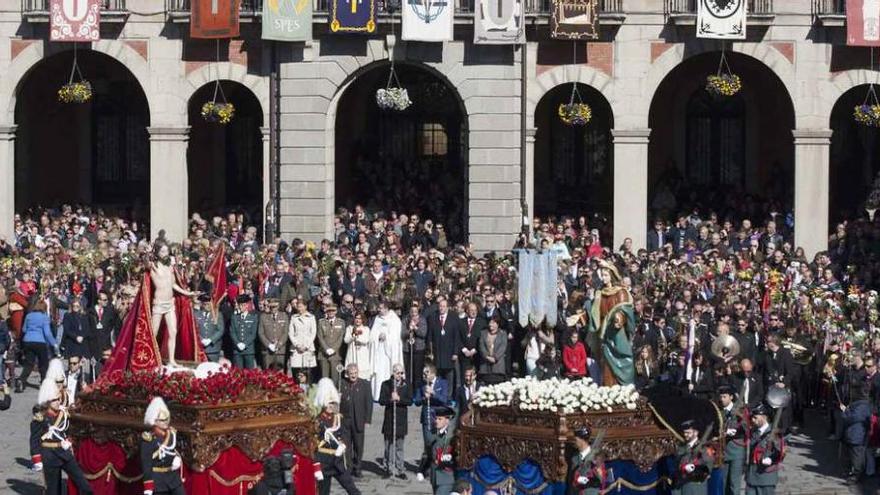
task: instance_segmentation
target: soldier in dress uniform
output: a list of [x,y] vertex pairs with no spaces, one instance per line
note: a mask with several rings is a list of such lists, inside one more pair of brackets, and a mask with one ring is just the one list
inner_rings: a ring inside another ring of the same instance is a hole
[[736,394],[735,389],[728,385],[722,385],[719,389],[719,400],[723,415],[726,440],[723,465],[724,495],[739,495],[741,491],[742,480],[744,472],[745,458],[746,434],[749,426],[745,418],[745,406],[738,408],[735,402]]
[[59,389],[60,403],[62,409],[66,411],[71,406],[73,402],[68,392],[66,384],[67,384],[66,374],[63,363],[59,358],[53,358],[49,363],[46,374],[46,378],[52,380]]
[[233,352],[233,365],[237,367],[242,367],[250,369],[256,367],[255,356],[255,341],[257,336],[259,321],[258,316],[254,313],[250,295],[242,294],[236,300],[237,306],[231,320],[231,334],[234,347]]
[[601,491],[606,489],[608,476],[604,461],[593,450],[591,444],[591,432],[589,428],[583,427],[574,432],[574,441],[577,452],[570,460],[571,471],[568,495],[599,495]]
[[141,463],[143,474],[144,495],[158,495],[162,494],[177,495],[185,495],[181,474],[182,460],[176,449],[177,445],[177,434],[175,429],[170,426],[170,411],[161,397],[155,397],[147,407],[144,418],[144,424],[152,429],[143,432],[140,447]]
[[81,495],[94,493],[74,457],[72,442],[68,439],[69,417],[66,409],[62,407],[60,388],[53,378],[48,377],[42,382],[38,396],[38,404],[32,419],[30,430],[30,451],[34,470],[43,472],[46,485],[46,495],[62,495],[62,470],[66,473]]
[[266,301],[266,307],[260,317],[258,335],[263,348],[262,356],[264,369],[270,369],[285,370],[286,346],[288,336],[289,316],[283,311],[279,311],[280,301],[276,298],[271,298]]
[[683,495],[706,495],[708,487],[708,480],[714,464],[714,455],[708,447],[701,444],[699,437],[700,433],[694,420],[687,420],[682,423],[681,428],[685,441],[677,450],[678,479],[673,493]]
[[430,478],[434,495],[450,495],[454,482],[455,463],[453,457],[452,441],[454,436],[454,428],[451,420],[455,414],[453,409],[447,406],[438,406],[433,408],[434,422],[434,430],[429,435],[430,454]]
[[360,495],[345,461],[346,446],[342,439],[342,416],[339,411],[340,396],[331,379],[323,379],[318,382],[314,403],[319,407],[321,411],[318,417],[318,447],[315,459],[320,466],[315,475],[318,481],[318,495],[329,495],[330,491],[332,478],[336,478],[339,483],[349,495]]
[[194,317],[198,330],[200,339],[206,355],[211,362],[218,362],[221,354],[222,343],[225,327],[222,313],[213,308],[211,296],[208,294],[203,294],[198,297],[197,302],[193,309]]
[[341,348],[345,332],[345,321],[337,317],[337,307],[333,304],[329,304],[325,309],[326,317],[321,319],[317,324],[318,358],[318,362],[320,366],[321,376],[326,377],[330,377],[334,383],[339,383],[339,372],[336,367],[342,362]]
[[749,466],[746,480],[747,486],[747,494],[752,495],[774,495],[778,481],[778,472],[785,455],[785,445],[782,436],[773,431],[768,419],[770,409],[765,404],[760,404],[751,410],[752,429],[750,438],[751,448],[751,455],[748,460]]

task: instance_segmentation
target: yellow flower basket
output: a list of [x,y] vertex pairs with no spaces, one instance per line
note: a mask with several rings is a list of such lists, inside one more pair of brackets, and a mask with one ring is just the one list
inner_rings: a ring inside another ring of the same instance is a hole
[[734,74],[722,74],[718,75],[711,75],[707,77],[706,90],[714,95],[728,97],[733,96],[741,90],[742,86],[741,80],[739,76]]
[[63,103],[84,103],[89,101],[92,97],[92,87],[88,81],[81,81],[79,82],[73,82],[63,85],[58,91],[58,100]]
[[558,108],[558,113],[560,120],[567,125],[574,126],[584,126],[591,120],[592,114],[591,108],[586,103],[570,103],[566,104],[560,104]]
[[224,125],[229,123],[233,119],[235,112],[235,106],[231,103],[227,103],[207,102],[202,105],[201,114],[204,119],[209,122],[222,124]]

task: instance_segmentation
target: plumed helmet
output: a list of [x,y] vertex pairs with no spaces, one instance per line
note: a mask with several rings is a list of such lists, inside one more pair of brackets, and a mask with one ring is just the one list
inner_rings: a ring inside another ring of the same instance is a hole
[[63,382],[65,379],[65,368],[63,362],[57,358],[53,358],[49,363],[46,375],[46,378],[49,378],[56,382]]
[[331,403],[340,403],[340,396],[334,384],[332,379],[326,377],[319,380],[317,384],[317,389],[314,401],[314,405],[322,409],[327,405]]
[[38,395],[38,404],[42,406],[48,405],[52,401],[60,398],[60,391],[58,386],[53,377],[47,376],[41,384]]
[[170,412],[164,400],[160,397],[154,397],[148,406],[145,413],[144,420],[144,424],[148,426],[154,426],[157,420],[166,420],[170,421]]

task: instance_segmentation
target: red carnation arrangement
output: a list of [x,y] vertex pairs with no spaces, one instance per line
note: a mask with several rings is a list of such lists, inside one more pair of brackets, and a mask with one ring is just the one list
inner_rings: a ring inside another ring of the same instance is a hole
[[148,371],[130,372],[132,371],[118,372],[102,375],[86,393],[118,398],[149,401],[156,396],[161,396],[167,401],[175,402],[186,405],[213,405],[232,402],[264,400],[294,396],[303,392],[293,379],[277,371],[268,371],[253,369],[229,368],[225,372],[211,374],[206,378],[201,379],[188,372],[178,372],[166,375]]

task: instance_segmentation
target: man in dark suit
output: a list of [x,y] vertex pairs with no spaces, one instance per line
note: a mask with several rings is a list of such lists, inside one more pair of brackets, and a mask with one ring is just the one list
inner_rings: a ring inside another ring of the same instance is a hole
[[444,296],[438,299],[438,313],[428,317],[428,342],[431,347],[430,352],[433,356],[433,362],[436,367],[437,374],[450,384],[453,382],[459,354],[462,347],[460,343],[461,327],[461,320],[449,310],[448,302]]
[[424,449],[418,473],[423,477],[429,466],[430,460],[429,456],[431,435],[433,426],[432,406],[447,405],[450,399],[449,385],[447,381],[437,376],[437,369],[433,364],[429,363],[424,365],[423,374],[424,384],[417,389],[413,399],[413,404],[421,406],[420,421],[423,437]]
[[764,390],[762,377],[754,372],[752,361],[747,358],[743,358],[740,363],[741,372],[735,381],[737,389],[743,400],[746,405],[751,408],[763,402],[764,398]]
[[463,384],[457,388],[454,399],[456,404],[457,414],[456,418],[460,419],[465,413],[470,411],[470,403],[477,391],[480,387],[476,380],[477,372],[473,366],[469,366],[464,369],[463,376]]
[[372,416],[372,409],[373,405],[371,387],[369,381],[359,378],[357,364],[351,363],[346,368],[346,380],[342,382],[340,393],[341,397],[340,411],[343,417],[342,426],[342,434],[348,441],[351,448],[346,450],[349,461],[353,477],[361,477],[361,460],[363,455],[365,426],[370,423]]
[[90,311],[90,315],[92,334],[91,333],[90,346],[91,356],[97,357],[101,356],[103,351],[107,349],[112,349],[116,337],[121,326],[121,322],[115,309],[110,302],[110,298],[107,292],[99,292],[97,298],[97,303]]
[[417,262],[417,269],[413,272],[412,277],[416,292],[418,297],[423,297],[426,289],[434,282],[434,277],[433,273],[427,270],[427,262],[424,258],[420,258]]
[[794,362],[790,351],[786,348],[781,346],[779,337],[776,335],[769,335],[766,339],[766,350],[763,354],[763,360],[760,367],[765,379],[765,388],[772,386],[778,386],[790,388],[795,374]]
[[458,363],[460,376],[464,376],[464,370],[470,367],[477,367],[479,357],[477,349],[481,333],[488,328],[487,321],[478,315],[478,306],[474,303],[469,303],[466,312],[466,316],[461,327],[461,333],[459,337],[461,347],[459,351]]
[[668,236],[664,228],[662,220],[658,219],[654,223],[654,229],[648,232],[646,245],[648,252],[654,252],[660,250],[668,241]]
[[732,334],[739,344],[740,346],[740,356],[747,358],[753,361],[757,358],[757,351],[758,349],[755,337],[753,333],[749,331],[749,324],[747,319],[745,317],[741,318],[737,318],[735,324],[736,332]]
[[403,364],[395,363],[392,370],[393,376],[381,384],[379,399],[379,404],[385,406],[382,430],[385,446],[385,453],[384,457],[386,470],[385,478],[395,476],[403,481],[407,479],[404,468],[404,439],[407,433],[408,417],[407,411],[412,402],[412,389],[406,382]]
[[366,296],[366,287],[362,276],[357,273],[356,265],[352,263],[348,265],[346,274],[343,278],[339,287],[340,296],[351,294],[356,299],[363,300]]
[[668,233],[668,242],[671,242],[676,253],[685,248],[687,241],[696,241],[697,235],[695,228],[690,223],[686,215],[680,215],[674,227],[671,228]]

